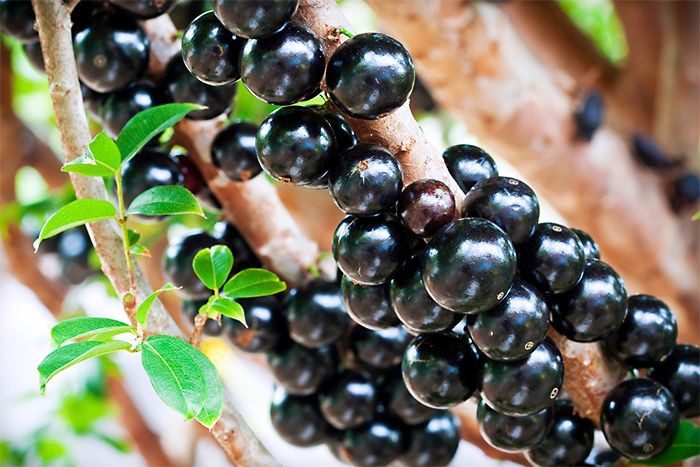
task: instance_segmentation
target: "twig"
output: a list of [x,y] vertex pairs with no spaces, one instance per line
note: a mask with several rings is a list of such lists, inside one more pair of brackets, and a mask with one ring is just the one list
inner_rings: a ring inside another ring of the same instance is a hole
[[[58,0],[32,0],[36,16],[53,105],[61,138],[61,144],[67,161],[82,154],[90,140],[90,136],[81,97],[72,45],[69,10]],[[224,450],[231,462],[237,465],[278,465],[249,428],[231,402],[227,400],[221,417],[212,429],[215,438]],[[105,273],[110,279],[117,292],[123,295],[129,291],[128,272],[122,252],[122,240],[116,222],[104,222],[94,223],[88,228]],[[184,337],[159,301],[155,302],[149,314],[148,331]],[[98,178],[72,175],[71,179],[78,198],[108,199],[104,183]],[[135,267],[136,300],[142,300],[151,290],[139,268]]]

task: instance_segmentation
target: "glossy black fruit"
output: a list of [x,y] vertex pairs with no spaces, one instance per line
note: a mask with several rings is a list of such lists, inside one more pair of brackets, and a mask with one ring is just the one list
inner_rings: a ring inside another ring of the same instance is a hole
[[214,86],[232,83],[240,79],[240,73],[238,61],[245,40],[235,36],[221,24],[213,12],[209,11],[194,19],[185,30],[182,39],[181,53],[184,62],[189,71],[202,82]]
[[58,238],[56,248],[61,264],[61,279],[70,284],[80,284],[95,272],[89,265],[89,256],[92,249],[92,244],[86,228],[80,227],[63,232]]
[[318,400],[316,396],[304,396],[292,395],[282,387],[277,387],[273,394],[270,409],[270,416],[273,426],[279,435],[287,442],[293,445],[304,447],[313,446],[324,442],[326,438],[327,425],[318,408]]
[[220,242],[230,248],[234,256],[234,265],[232,270],[232,274],[248,268],[257,268],[261,267],[261,263],[259,259],[255,254],[239,232],[231,223],[224,221],[219,221],[214,226],[212,232],[212,236]]
[[425,179],[415,181],[404,188],[398,200],[397,211],[403,223],[415,234],[424,237],[431,237],[442,227],[454,219],[456,206],[454,196],[448,186],[438,180]]
[[164,272],[167,279],[176,286],[182,286],[181,292],[194,299],[201,299],[208,298],[211,292],[210,290],[206,288],[195,274],[192,265],[192,261],[196,253],[203,248],[208,248],[221,243],[210,235],[201,231],[194,231],[181,236],[170,243],[164,254]]
[[667,358],[648,371],[648,377],[657,381],[666,387],[672,394],[682,415],[687,418],[700,416],[700,380],[700,349],[694,345],[677,345]]
[[365,33],[356,35],[339,46],[329,60],[326,72],[326,82],[331,99],[344,112],[354,117],[366,119],[376,119],[392,112],[404,104],[412,91],[415,79],[414,65],[409,53],[400,42],[386,35],[378,33]]
[[329,190],[337,206],[346,213],[358,216],[365,216],[377,214],[392,208],[397,201],[401,192],[402,184],[402,171],[397,161],[387,150],[380,146],[366,143],[360,143],[338,155],[331,166],[329,173]]
[[206,120],[215,118],[229,110],[236,92],[236,84],[231,84],[216,86],[211,86],[201,82],[188,71],[180,55],[175,55],[168,63],[166,70],[165,84],[174,102],[183,103],[196,103],[207,107],[206,109],[191,111],[186,118],[196,120]]
[[287,336],[287,325],[276,299],[269,296],[255,299],[239,300],[244,309],[247,327],[237,321],[233,321],[229,329],[229,336],[233,345],[244,351],[254,353],[270,351]]
[[671,186],[671,206],[676,212],[680,212],[688,208],[695,206],[700,200],[700,175],[694,172],[687,172],[672,181]]
[[583,276],[579,283],[570,291],[557,296],[551,309],[552,313],[551,317],[553,326],[562,334],[572,340],[579,342],[591,342],[602,338],[616,329],[621,325],[626,316],[627,295],[623,281],[611,267],[600,261],[594,260],[587,263]]
[[483,400],[478,403],[477,418],[481,436],[492,446],[502,451],[511,452],[517,452],[531,448],[543,440],[551,428],[553,419],[553,409],[549,406],[531,415],[519,416],[512,416],[500,413],[490,407]]
[[123,189],[124,200],[127,206],[139,195],[145,191],[156,186],[175,185],[182,185],[184,180],[182,175],[176,162],[166,155],[158,150],[144,149],[124,165],[122,169]]
[[508,361],[523,359],[534,350],[537,345],[545,339],[549,325],[549,310],[543,297],[529,284],[516,278],[510,290],[506,296],[496,307],[468,318],[468,327],[470,336],[481,352],[493,360]]
[[302,288],[294,290],[290,293],[287,306],[287,315],[291,338],[304,346],[313,348],[324,346],[333,342],[343,335],[350,324],[350,320],[345,310],[340,290],[337,284],[317,279]]
[[638,162],[645,166],[654,170],[663,171],[674,168],[682,164],[682,159],[674,159],[662,148],[653,140],[641,134],[634,134],[632,141],[632,151]]
[[584,419],[574,414],[574,409],[570,402],[557,402],[554,407],[554,421],[547,435],[538,445],[526,452],[527,459],[535,465],[552,466],[563,466],[582,465],[593,447],[594,425],[590,420]]
[[581,242],[583,246],[584,251],[586,260],[589,261],[595,259],[600,259],[600,251],[599,247],[595,241],[587,232],[577,229],[571,229],[576,235]]
[[615,451],[610,449],[600,450],[594,449],[590,454],[586,460],[585,465],[588,465],[598,467],[613,467],[617,466],[622,459],[621,455]]
[[382,401],[390,413],[398,418],[403,422],[410,425],[419,424],[427,421],[433,416],[441,412],[431,408],[421,403],[413,397],[407,388],[400,371],[396,374],[392,373],[379,388],[382,393]]
[[504,298],[511,286],[517,268],[516,253],[509,236],[500,228],[489,220],[474,218],[466,218],[455,221],[438,232],[426,246],[423,256],[423,280],[427,291],[437,303],[448,309],[466,314],[477,313],[492,308]]
[[336,140],[338,152],[344,151],[359,143],[359,138],[353,129],[344,117],[340,114],[330,109],[326,106],[322,106],[320,109],[314,109],[321,114],[332,127]]
[[169,12],[169,16],[177,30],[184,30],[190,23],[194,19],[206,11],[210,10],[210,6],[209,2],[198,0],[177,0],[173,9]]
[[482,398],[493,408],[502,413],[510,415],[529,415],[540,411],[553,403],[563,384],[564,372],[563,359],[557,347],[550,338],[545,338],[525,359],[507,362],[489,360],[485,362],[483,370],[482,389]]
[[365,285],[378,285],[385,282],[399,269],[411,247],[411,239],[408,233],[396,219],[379,216],[367,218],[359,218],[348,216],[339,224],[334,233],[332,249],[334,258],[342,272],[355,282]]
[[6,34],[19,41],[26,43],[35,42],[39,40],[38,31],[34,29],[35,15],[30,1],[4,0],[0,0],[0,28],[3,34]]
[[536,227],[532,236],[518,249],[518,260],[521,273],[525,279],[529,281],[545,294],[556,294],[565,292],[573,288],[579,281],[583,275],[586,262],[585,248],[575,232],[561,225],[553,223],[540,223]]
[[449,146],[442,154],[443,159],[450,173],[462,190],[466,193],[476,184],[484,180],[498,176],[498,172],[496,164],[492,157],[482,149],[474,145],[462,144]]
[[318,93],[325,66],[325,59],[320,41],[307,28],[291,23],[280,31],[272,35],[257,39],[249,39],[243,48],[240,60],[241,79],[250,92],[262,100],[271,104],[286,105],[309,99]]
[[328,423],[337,429],[346,429],[356,427],[372,419],[374,415],[377,398],[377,393],[374,385],[367,379],[359,374],[349,371],[340,374],[325,388],[321,392],[319,396],[321,412]]
[[221,22],[232,32],[238,36],[248,38],[256,38],[268,36],[282,29],[288,22],[298,6],[298,0],[277,0],[273,1],[257,0],[214,0],[213,5],[215,13]]
[[389,289],[385,284],[376,286],[365,286],[353,283],[347,276],[342,275],[341,288],[344,302],[347,312],[354,321],[367,329],[378,330],[385,329],[399,325],[400,323],[392,308],[392,306],[389,296]]
[[266,118],[259,127],[256,138],[256,147],[258,160],[265,171],[277,180],[295,185],[308,185],[322,178],[328,171],[331,159],[335,155],[336,143],[332,128],[322,116],[307,107],[284,107],[275,111]]
[[650,368],[668,356],[675,347],[677,334],[677,326],[675,317],[669,307],[663,302],[657,298],[649,295],[633,295],[628,298],[627,313],[622,325],[605,339],[606,349],[608,353],[625,365],[632,368]]
[[139,19],[151,19],[166,13],[175,5],[176,0],[109,0],[110,3],[118,7]]
[[211,144],[211,155],[213,164],[221,169],[229,179],[239,182],[247,181],[259,174],[262,170],[257,158],[255,143],[258,126],[248,122],[237,122],[226,127],[218,132]]
[[441,306],[434,301],[427,292],[424,286],[421,270],[421,255],[415,255],[404,264],[391,280],[389,288],[392,308],[399,320],[410,330],[417,333],[426,333],[443,331],[452,327],[463,315],[455,313]]
[[149,108],[166,103],[169,99],[163,95],[162,89],[152,81],[148,80],[142,80],[128,85],[124,88],[108,95],[101,110],[103,129],[111,136],[116,138],[128,121],[138,113]]
[[434,112],[438,107],[437,103],[434,100],[430,92],[425,86],[419,76],[417,75],[412,92],[410,96],[409,104],[412,113],[416,115],[427,112]]
[[43,58],[41,46],[39,42],[35,42],[27,43],[22,44],[22,48],[27,56],[28,59],[35,69],[38,71],[45,73],[45,66]]
[[286,388],[288,392],[297,395],[307,395],[315,393],[321,385],[334,375],[337,366],[338,358],[336,349],[331,346],[314,349],[307,348],[293,342],[287,342],[278,346],[267,354],[268,363],[277,382]]
[[83,83],[92,89],[99,92],[111,92],[141,78],[144,74],[148,65],[150,41],[144,30],[135,19],[125,15],[109,14],[95,16],[90,25],[76,34],[73,41],[79,77]]
[[[203,326],[203,334],[210,336],[220,336],[233,320],[222,316],[222,321],[220,323],[212,319],[208,319]],[[195,319],[198,314],[201,307],[207,303],[207,298],[199,300],[182,300],[182,313],[190,319],[192,324],[194,324]]]
[[462,216],[467,217],[476,217],[490,220],[503,229],[510,236],[513,243],[517,245],[527,241],[534,232],[539,218],[539,202],[534,192],[528,185],[516,179],[505,177],[496,177],[476,183],[467,194],[462,206]]
[[447,466],[453,458],[461,441],[459,419],[449,411],[443,411],[426,422],[409,428],[409,447],[402,457],[406,465],[425,467]]
[[340,448],[341,457],[349,463],[358,466],[386,466],[399,457],[406,447],[408,439],[404,427],[392,419],[383,416],[379,416],[366,424],[344,432]]
[[375,368],[382,369],[386,369],[401,363],[404,351],[412,337],[409,333],[404,330],[401,326],[375,331],[364,328],[360,326],[356,326],[350,334],[350,345],[354,355],[361,362]]
[[602,406],[600,424],[606,439],[611,447],[625,456],[634,460],[648,459],[664,451],[671,443],[678,428],[680,415],[672,394],[664,387],[654,380],[638,378],[625,381],[619,384],[609,392]]
[[576,133],[579,138],[588,141],[592,139],[596,131],[603,124],[604,110],[604,104],[602,94],[595,90],[589,90],[580,102],[574,114],[574,120],[576,127]]
[[467,339],[454,333],[446,332],[420,335],[411,342],[405,352],[402,364],[402,372],[404,380],[409,391],[418,401],[430,407],[437,408],[448,408],[456,405],[468,399],[477,388],[480,369],[477,355],[470,346]]

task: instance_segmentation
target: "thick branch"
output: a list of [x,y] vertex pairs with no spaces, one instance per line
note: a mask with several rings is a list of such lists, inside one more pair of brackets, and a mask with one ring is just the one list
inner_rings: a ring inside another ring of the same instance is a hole
[[[66,161],[81,155],[91,139],[83,107],[72,48],[69,11],[60,0],[33,0],[48,79],[50,84],[50,92],[59,130],[61,134],[61,143]],[[214,436],[226,453],[232,463],[239,465],[278,465],[258,440],[231,403],[227,401],[222,416],[212,429]],[[110,221],[91,224],[89,230],[104,271],[121,296],[129,290],[128,275],[124,259],[121,253],[121,239],[115,222]],[[148,331],[183,337],[181,333],[160,302],[156,302],[149,315]],[[99,178],[76,176],[71,177],[77,196],[83,198],[108,199],[104,184]],[[142,300],[152,290],[137,267],[137,300]]]

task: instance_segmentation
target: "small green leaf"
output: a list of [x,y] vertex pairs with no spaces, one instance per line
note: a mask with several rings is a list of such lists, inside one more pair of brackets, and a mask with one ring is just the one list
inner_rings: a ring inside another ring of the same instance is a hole
[[135,316],[136,320],[142,325],[145,326],[147,321],[147,317],[150,310],[153,304],[160,294],[167,291],[176,290],[176,288],[171,283],[167,283],[159,289],[154,291],[147,296],[142,302],[137,309]]
[[132,449],[130,444],[127,440],[113,437],[112,436],[97,432],[92,435],[107,444],[114,449],[122,454],[131,452]]
[[106,342],[86,341],[69,344],[58,348],[45,357],[39,365],[38,369],[40,377],[40,392],[44,396],[47,382],[60,372],[74,365],[90,358],[115,352],[121,350],[129,350],[132,346],[127,342],[114,340]]
[[230,279],[224,286],[224,293],[231,298],[248,298],[272,295],[285,290],[287,285],[280,280],[277,275],[267,270],[258,268],[250,268],[239,272]]
[[204,404],[196,419],[206,427],[210,429],[219,418],[223,410],[224,398],[224,388],[215,367],[209,359],[200,351],[192,346],[192,355],[198,363],[199,367],[202,371],[205,383],[205,389]]
[[247,327],[244,309],[239,303],[229,298],[212,296],[205,304],[200,307],[199,313],[203,313],[212,318],[219,314],[229,317],[240,322]]
[[112,173],[116,173],[120,168],[121,162],[121,155],[118,145],[103,131],[95,136],[88,146],[89,153],[91,154],[93,159],[97,164],[101,164],[111,169]]
[[211,290],[217,290],[226,282],[233,265],[233,256],[231,251],[227,246],[221,245],[217,245],[210,248],[206,248],[199,251],[195,256],[192,263],[194,271],[201,281]]
[[69,340],[79,339],[83,339],[94,336],[95,334],[110,333],[116,332],[121,333],[134,331],[134,327],[126,323],[120,321],[107,318],[93,317],[77,317],[60,322],[51,329],[51,337],[54,344],[58,347]]
[[183,187],[175,185],[166,185],[151,188],[137,196],[132,202],[127,211],[127,215],[137,214],[147,216],[156,216],[186,214],[193,214],[205,217],[201,207],[195,197],[190,191]]
[[110,168],[104,165],[98,163],[88,155],[82,155],[64,164],[61,168],[61,172],[73,173],[77,173],[84,176],[105,177],[114,175],[114,171]]
[[136,154],[155,136],[174,125],[187,115],[190,111],[202,109],[205,107],[195,104],[183,103],[171,103],[150,108],[138,113],[128,121],[122,130],[118,138],[116,143],[120,150],[122,163],[128,161]]
[[184,416],[186,420],[190,420],[199,414],[204,406],[205,390],[205,379],[197,358],[192,356],[194,348],[189,344],[177,338],[166,335],[152,335],[142,343],[142,365],[147,374],[156,393],[166,405]]
[[150,250],[142,244],[138,243],[134,244],[132,244],[130,248],[130,253],[135,256],[145,256],[150,257]]
[[700,455],[700,426],[693,423],[688,420],[681,420],[678,430],[670,446],[658,455],[650,459],[643,461],[635,461],[635,463],[650,465],[668,465],[678,463],[686,459]]
[[133,245],[137,243],[141,237],[141,235],[137,232],[131,229],[128,229],[127,231],[129,243],[131,245]]
[[43,437],[38,439],[35,447],[37,456],[44,466],[67,456],[68,454],[68,449],[60,440],[53,438]]
[[42,240],[52,237],[62,232],[78,226],[115,217],[116,210],[113,204],[106,200],[88,199],[78,199],[62,207],[49,218],[42,228],[38,238],[34,243],[34,248],[36,252]]

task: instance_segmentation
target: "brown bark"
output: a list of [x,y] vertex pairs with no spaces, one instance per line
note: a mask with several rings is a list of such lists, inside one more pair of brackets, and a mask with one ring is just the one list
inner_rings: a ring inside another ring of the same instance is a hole
[[589,145],[573,141],[572,113],[574,102],[558,85],[549,71],[533,58],[517,36],[505,15],[492,5],[465,2],[435,1],[427,4],[404,1],[368,0],[369,5],[382,17],[387,29],[402,40],[411,52],[421,75],[437,101],[460,117],[487,146],[495,149],[517,167],[547,200],[575,226],[589,231],[600,244],[604,259],[616,268],[626,280],[630,291],[657,294],[676,310],[682,341],[698,342],[698,264],[687,238],[682,234],[681,223],[670,211],[657,181],[633,163],[625,140],[608,128],[601,129]]
[[[33,0],[50,89],[52,101],[61,137],[61,143],[66,160],[71,160],[84,152],[90,136],[81,97],[72,45],[69,10],[60,0]],[[255,436],[230,401],[226,401],[223,414],[211,430],[216,440],[221,446],[232,463],[238,465],[278,465]],[[129,289],[129,276],[122,253],[121,238],[115,222],[104,222],[90,224],[89,230],[104,271],[119,294],[123,296]],[[149,314],[148,331],[182,337],[181,333],[160,302],[156,301]],[[72,175],[71,179],[78,198],[108,199],[102,179]],[[142,300],[151,290],[137,265],[136,270],[137,300]]]

